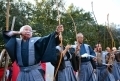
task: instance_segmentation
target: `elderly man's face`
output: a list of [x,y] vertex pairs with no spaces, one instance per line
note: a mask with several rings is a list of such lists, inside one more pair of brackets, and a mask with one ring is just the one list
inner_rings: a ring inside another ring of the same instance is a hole
[[22,36],[24,39],[28,39],[32,37],[32,31],[31,27],[27,26],[26,25],[23,29],[22,34]]
[[83,43],[84,38],[83,35],[81,35],[77,37],[77,40],[80,44]]

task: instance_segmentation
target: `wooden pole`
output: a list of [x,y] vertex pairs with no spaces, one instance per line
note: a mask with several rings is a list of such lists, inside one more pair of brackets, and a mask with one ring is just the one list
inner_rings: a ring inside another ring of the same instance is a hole
[[[106,47],[105,43],[107,42],[105,42],[106,38],[105,39],[106,35],[106,31],[105,33],[106,30],[105,29],[107,28],[104,28],[104,50]],[[105,23],[105,27],[106,27],[106,21]]]
[[109,26],[109,14],[107,15],[108,27],[107,28],[111,38],[111,45],[112,43],[111,47],[114,47],[114,39],[112,35],[111,30]]
[[5,63],[4,74],[2,80],[3,81],[7,81],[6,74],[8,68],[9,60],[9,56],[6,50],[5,55]]
[[[2,81],[6,81],[6,72],[8,67],[9,61],[9,56],[6,50],[5,55],[5,64],[4,73],[2,79]],[[10,0],[7,0],[7,6],[6,19],[6,31],[10,30],[9,29],[9,14],[10,4]]]
[[[62,49],[61,51],[60,58],[59,62],[54,75],[53,80],[54,81],[55,81],[59,68],[62,61],[63,53],[62,54],[63,48],[63,44],[62,40],[63,42],[62,33],[61,31],[59,36],[61,37],[60,41],[61,41],[60,45]],[[59,8],[58,4],[59,4],[58,0],[56,0],[57,11],[58,17],[58,22],[60,27],[61,23],[60,20],[60,15],[59,11],[58,7]]]
[[5,49],[4,48],[0,54],[0,66],[2,66],[2,60],[3,58],[5,53]]
[[92,12],[93,15],[96,23],[97,25],[96,24],[97,29],[96,27],[96,32],[98,36],[96,36],[97,41],[100,41],[100,37],[99,30],[99,25],[97,28],[98,23],[96,17],[94,13],[93,6],[93,2],[91,2]]
[[10,30],[9,29],[9,16],[10,4],[10,0],[7,0],[7,7],[6,20],[6,31]]

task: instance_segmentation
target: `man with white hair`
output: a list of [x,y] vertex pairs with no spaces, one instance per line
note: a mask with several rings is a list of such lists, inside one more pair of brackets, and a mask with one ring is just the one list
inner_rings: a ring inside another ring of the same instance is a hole
[[[28,25],[24,25],[26,26],[21,27],[20,31],[4,31],[3,33],[3,37],[5,41],[6,44],[5,47],[13,63],[15,60],[20,68],[20,72],[17,78],[17,81],[44,81],[42,74],[42,71],[40,66],[40,62],[49,62],[56,61],[57,56],[56,53],[56,49],[55,47],[60,44],[59,34],[63,31],[63,26],[61,25],[57,26],[56,31],[52,33],[47,36],[41,37],[32,37],[32,28]],[[20,38],[16,38],[16,35],[20,35],[22,37]]]
[[79,62],[80,62],[79,65],[78,80],[79,81],[95,81],[94,71],[92,66],[91,61],[94,61],[96,56],[94,51],[93,50],[90,45],[86,44],[83,43],[84,37],[82,33],[78,33],[76,37],[77,43],[76,42],[76,47],[74,46],[72,47],[76,49],[76,53],[79,57],[80,55],[80,59],[81,58]]

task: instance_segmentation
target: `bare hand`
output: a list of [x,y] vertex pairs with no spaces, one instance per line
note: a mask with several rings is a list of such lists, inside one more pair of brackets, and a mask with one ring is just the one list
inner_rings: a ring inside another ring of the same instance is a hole
[[67,45],[65,48],[66,50],[70,50],[68,49],[71,48],[71,45]]
[[69,49],[70,47],[71,49],[71,45],[68,45],[66,46],[64,51],[62,51],[63,57]]
[[79,51],[80,50],[80,46],[79,43],[76,47],[76,51]]
[[19,33],[17,34],[22,35],[22,32],[20,31],[17,32]]

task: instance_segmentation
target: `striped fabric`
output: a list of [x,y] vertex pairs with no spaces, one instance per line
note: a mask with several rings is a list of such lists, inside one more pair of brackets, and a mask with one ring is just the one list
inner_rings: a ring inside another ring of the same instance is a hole
[[120,80],[120,68],[119,64],[120,66],[120,62],[115,61],[113,64],[113,68],[112,73],[115,78],[116,81],[119,80]]
[[43,77],[39,70],[37,69],[41,69],[40,65],[39,64],[35,65],[26,67],[20,67],[20,72],[18,76],[17,81],[44,81]]
[[75,74],[71,65],[70,61],[65,61],[65,69],[61,70],[58,71],[58,81],[77,81]]
[[89,61],[87,62],[82,62],[80,66],[80,70],[78,74],[78,79],[77,77],[78,81],[96,81],[96,80],[93,70],[91,63]]
[[97,67],[97,73],[96,71],[97,75],[97,81],[115,81],[114,76],[109,72],[108,72],[106,68],[108,68],[104,65],[100,67]]

